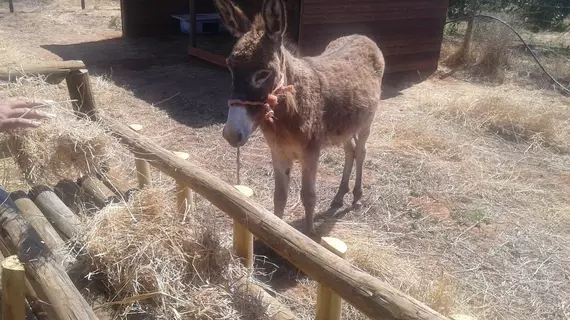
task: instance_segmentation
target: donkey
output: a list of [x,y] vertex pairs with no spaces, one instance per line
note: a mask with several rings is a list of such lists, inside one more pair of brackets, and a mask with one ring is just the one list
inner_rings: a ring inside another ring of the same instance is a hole
[[287,24],[284,0],[264,0],[261,13],[257,14],[252,22],[231,0],[215,0],[215,4],[225,27],[238,39],[226,61],[232,80],[228,117],[223,129],[223,137],[233,147],[241,147],[256,129],[260,128],[270,149],[274,171],[274,214],[282,219],[288,197],[291,170],[294,161],[299,161],[302,171],[301,200],[305,210],[306,233],[311,236],[317,235],[312,222],[317,198],[315,185],[320,154],[324,148],[343,145],[345,153],[344,169],[339,188],[331,204],[332,209],[342,207],[345,195],[349,190],[349,182],[354,162],[356,162],[355,184],[353,190],[353,206],[357,206],[362,196],[362,169],[366,152],[366,144],[380,99],[385,65],[383,54],[374,41],[362,35],[353,35],[342,37],[330,42],[322,54],[314,57],[298,57],[288,46],[284,37]]

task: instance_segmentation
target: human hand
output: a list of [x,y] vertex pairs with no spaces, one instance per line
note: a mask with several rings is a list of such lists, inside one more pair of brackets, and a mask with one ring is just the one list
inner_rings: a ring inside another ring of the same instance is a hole
[[0,100],[0,132],[1,132],[13,129],[24,128],[34,128],[39,126],[42,124],[38,120],[55,117],[56,116],[36,109],[39,107],[49,105],[47,101],[28,99],[8,99],[6,100]]

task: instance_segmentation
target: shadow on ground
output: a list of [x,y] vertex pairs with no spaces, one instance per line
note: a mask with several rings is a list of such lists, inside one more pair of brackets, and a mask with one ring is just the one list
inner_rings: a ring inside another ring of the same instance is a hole
[[[278,292],[282,292],[295,286],[300,279],[309,277],[303,272],[281,256],[266,244],[256,239],[254,243],[254,251],[255,257],[254,268],[261,273],[260,280],[271,283],[272,288]],[[332,207],[315,215],[315,222],[317,237],[313,237],[312,240],[318,243],[320,237],[328,236],[334,227],[336,221],[341,219],[354,209],[353,207],[333,208]],[[291,222],[290,225],[297,230],[303,233],[305,229],[305,219],[301,218]]]
[[199,128],[225,122],[230,84],[229,74],[222,68],[192,57],[187,54],[188,37],[170,37],[162,39],[128,39],[120,38],[66,45],[52,44],[41,47],[59,56],[64,60],[83,60],[92,75],[104,75],[117,85],[133,92],[136,97],[167,112],[171,118],[182,124],[195,128]]

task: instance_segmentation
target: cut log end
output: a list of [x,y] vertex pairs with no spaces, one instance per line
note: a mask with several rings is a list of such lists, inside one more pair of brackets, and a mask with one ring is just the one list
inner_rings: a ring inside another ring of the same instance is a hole
[[322,237],[321,240],[321,245],[322,245],[328,250],[332,252],[338,256],[344,258],[348,249],[347,245],[341,240],[333,237]]
[[16,272],[20,271],[24,271],[24,266],[19,260],[15,254],[4,259],[1,264],[2,265],[2,269]]
[[234,187],[239,191],[245,196],[247,197],[251,197],[254,193],[252,189],[246,186],[242,185],[235,185]]
[[143,128],[143,126],[139,124],[132,124],[128,126],[132,129],[132,130],[137,132],[142,130]]
[[189,154],[184,152],[175,152],[173,153],[179,157],[184,160],[188,160],[189,158]]

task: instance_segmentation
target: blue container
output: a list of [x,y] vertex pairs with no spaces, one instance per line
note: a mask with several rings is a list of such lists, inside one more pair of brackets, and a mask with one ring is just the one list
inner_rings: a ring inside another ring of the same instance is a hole
[[[196,14],[196,34],[211,34],[222,33],[226,31],[226,29],[217,13],[211,13],[207,14]],[[182,33],[186,34],[190,34],[191,28],[190,21],[190,14],[173,14],[172,17],[179,20],[180,24],[180,29]]]

